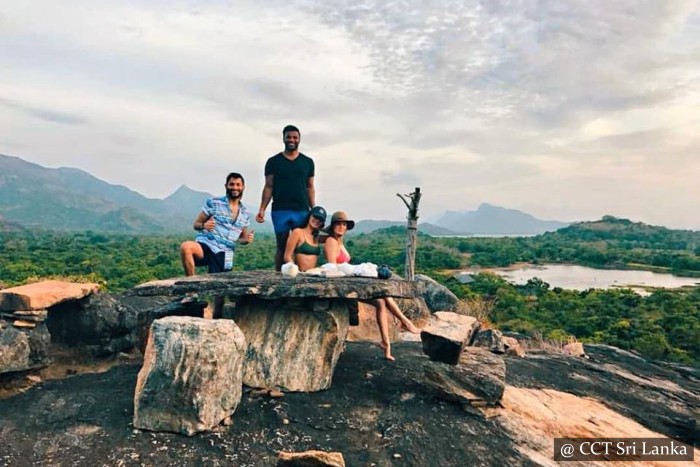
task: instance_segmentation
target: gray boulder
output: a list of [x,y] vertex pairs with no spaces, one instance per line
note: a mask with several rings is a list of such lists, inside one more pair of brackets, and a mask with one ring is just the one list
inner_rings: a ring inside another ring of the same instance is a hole
[[471,345],[475,347],[482,347],[487,349],[494,353],[503,354],[507,352],[507,346],[501,331],[493,329],[485,329],[478,332],[474,338]]
[[415,280],[422,282],[424,286],[423,298],[432,313],[439,311],[451,311],[456,312],[459,308],[459,300],[451,291],[428,276],[420,274],[415,275]]
[[46,366],[50,363],[49,352],[50,337],[48,329],[44,323],[38,323],[34,327],[20,328],[14,326],[11,322],[0,320],[0,374],[10,372],[29,370]]
[[246,348],[245,336],[232,320],[208,320],[190,317],[167,317],[153,322],[145,354],[143,366],[138,376],[134,400],[134,426],[141,429],[176,432],[190,436],[196,433],[214,428],[233,413],[240,402],[242,394],[242,371]]

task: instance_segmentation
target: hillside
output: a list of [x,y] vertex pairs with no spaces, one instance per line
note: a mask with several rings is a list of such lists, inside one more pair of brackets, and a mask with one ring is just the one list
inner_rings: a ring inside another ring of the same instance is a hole
[[688,230],[675,230],[660,226],[654,226],[621,218],[610,216],[605,216],[600,220],[596,221],[575,223],[554,233],[546,234],[544,238],[560,238],[573,241],[590,242],[605,242],[617,245],[624,245],[634,248],[671,250],[688,250],[700,255],[700,232]]
[[461,234],[539,234],[549,231],[554,231],[569,224],[563,222],[540,220],[531,215],[518,210],[499,207],[483,202],[476,211],[448,211],[434,221],[436,225]]
[[15,157],[0,155],[0,215],[8,222],[16,222],[28,228],[37,227],[55,230],[82,231],[88,230],[119,233],[156,233],[189,231],[192,222],[204,200],[209,194],[195,191],[183,186],[165,200],[148,198],[126,187],[105,182],[84,171],[73,168],[50,169]]

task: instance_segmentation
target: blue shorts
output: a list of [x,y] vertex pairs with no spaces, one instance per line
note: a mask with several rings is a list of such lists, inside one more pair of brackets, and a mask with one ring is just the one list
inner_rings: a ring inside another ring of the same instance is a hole
[[275,233],[280,234],[288,233],[295,228],[302,226],[308,215],[309,211],[274,210],[270,211]]

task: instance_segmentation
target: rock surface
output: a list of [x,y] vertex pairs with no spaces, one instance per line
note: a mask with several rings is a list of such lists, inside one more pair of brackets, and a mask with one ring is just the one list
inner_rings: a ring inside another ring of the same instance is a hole
[[464,316],[456,313],[443,311],[434,313],[429,320],[427,326],[423,328],[420,334],[424,352],[432,360],[454,365],[458,363],[462,349],[468,345],[479,326],[479,322],[474,317]]
[[494,406],[501,400],[505,387],[506,366],[503,359],[485,349],[467,347],[461,354],[457,366],[438,362],[432,362],[424,367],[425,384],[434,389],[441,398],[460,403],[477,407],[489,405]]
[[241,400],[242,388],[242,368],[245,351],[245,337],[232,320],[209,320],[187,317],[167,317],[153,322],[142,368],[138,375],[134,398],[134,427],[147,430],[176,432],[191,436],[198,432],[212,429],[233,413]]
[[[334,370],[343,348],[348,328],[348,305],[339,300],[330,300],[326,302],[327,309],[319,309],[318,305],[323,303],[300,300],[268,300],[246,297],[238,302],[232,316],[246,337],[247,349],[243,372],[243,381],[247,386],[269,388],[277,387],[285,391],[319,391],[330,387]],[[318,308],[313,310],[314,302]]]
[[0,327],[0,374],[4,373],[29,370],[46,366],[50,361],[48,349],[49,349],[50,337],[47,327],[44,323],[37,323],[33,328],[25,329],[21,329],[14,326],[6,326]]
[[450,290],[443,286],[433,279],[428,276],[420,274],[415,275],[415,279],[423,284],[423,289],[422,296],[431,312],[433,313],[439,311],[449,311],[456,312],[459,308],[459,300],[457,296],[453,294]]
[[174,434],[144,432],[132,429],[134,387],[139,365],[120,365],[105,373],[76,375],[62,380],[48,381],[0,402],[0,464],[15,465],[228,465],[266,467],[276,464],[279,451],[296,452],[315,450],[342,452],[348,466],[403,465],[432,467],[438,465],[521,466],[554,465],[551,452],[552,434],[561,429],[583,427],[582,435],[626,436],[636,432],[621,426],[621,420],[641,425],[658,436],[683,437],[696,432],[693,417],[700,408],[700,380],[695,369],[662,367],[615,348],[585,345],[590,359],[576,359],[559,354],[530,353],[526,359],[503,356],[507,369],[503,409],[491,409],[501,416],[486,418],[466,415],[460,405],[436,400],[433,391],[419,379],[425,364],[437,365],[423,356],[420,343],[398,343],[391,347],[398,361],[387,363],[375,344],[349,342],[337,365],[332,387],[326,391],[311,393],[289,393],[280,399],[243,397],[230,425],[189,438]]
[[48,280],[35,283],[4,289],[0,293],[0,310],[6,311],[25,310],[38,310],[45,309],[66,301],[81,299],[92,293],[97,292],[100,287],[96,284],[89,284],[75,283],[53,280]]
[[299,453],[281,452],[279,454],[277,466],[280,467],[346,467],[342,453],[338,452],[329,452],[314,450]]

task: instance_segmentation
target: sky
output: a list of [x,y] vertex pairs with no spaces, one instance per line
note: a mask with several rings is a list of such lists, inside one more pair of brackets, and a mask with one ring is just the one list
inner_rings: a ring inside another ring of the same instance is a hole
[[289,123],[301,128],[301,151],[315,159],[317,202],[330,211],[344,209],[355,219],[404,219],[407,209],[397,196],[421,188],[420,217],[428,220],[447,210],[471,211],[483,202],[525,211],[539,218],[565,221],[594,220],[608,214],[658,225],[700,230],[700,2],[683,0],[398,0],[172,1],[144,0],[0,0],[0,152],[50,167],[76,167],[154,198],[164,198],[181,186],[221,195],[226,174],[235,170],[246,176],[245,202],[256,211],[259,206],[265,160],[283,149],[281,129]]

